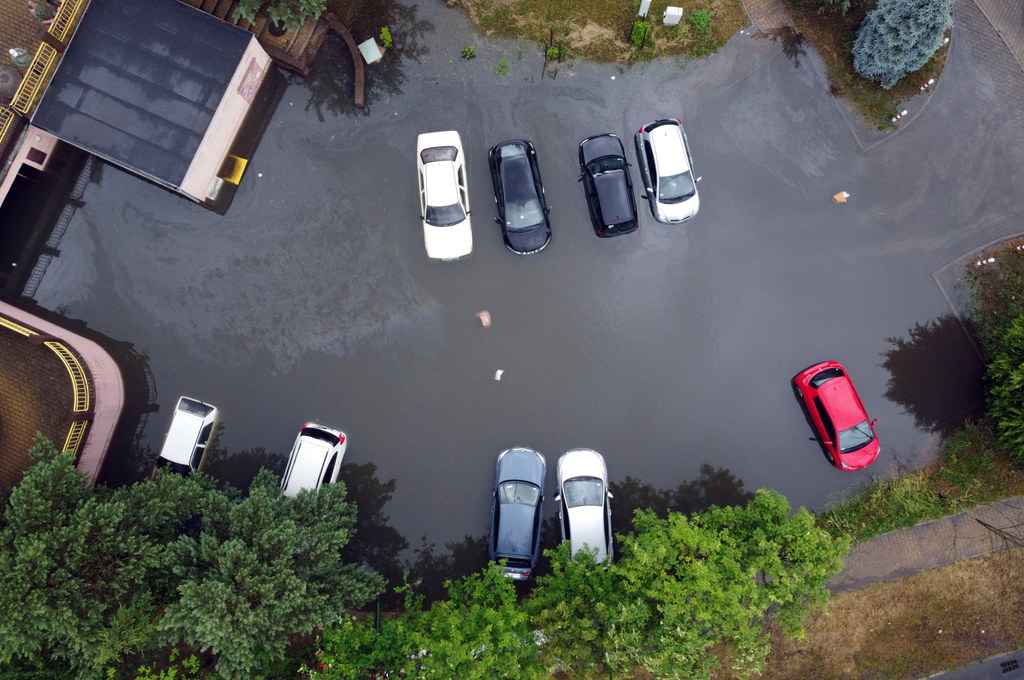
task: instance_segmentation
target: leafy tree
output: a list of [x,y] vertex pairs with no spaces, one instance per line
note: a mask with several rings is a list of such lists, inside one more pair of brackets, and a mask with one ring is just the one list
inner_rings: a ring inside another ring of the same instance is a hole
[[422,609],[423,597],[414,594],[408,585],[403,588],[406,595],[406,609],[400,616],[382,620],[379,633],[369,620],[346,619],[337,627],[323,631],[318,667],[311,670],[313,680],[348,680],[378,672],[401,673],[424,680],[488,680],[497,678],[528,680],[551,677],[538,656],[538,649],[525,612],[517,603],[514,586],[499,571],[490,568],[447,584],[449,599],[435,602],[429,609]]
[[125,654],[145,648],[154,636],[158,592],[165,592],[159,575],[165,573],[169,555],[160,535],[189,515],[188,502],[213,488],[198,478],[171,477],[159,483],[147,483],[145,494],[127,490],[103,492],[88,488],[75,468],[71,454],[59,452],[39,434],[30,453],[37,462],[27,472],[22,482],[12,490],[0,527],[0,665],[23,670],[25,678],[31,668],[46,669],[42,677],[93,677]]
[[855,70],[863,77],[880,82],[883,88],[888,89],[906,75],[921,68],[943,44],[943,34],[952,24],[951,13],[954,0],[879,0],[878,6],[867,15],[858,30],[853,50],[853,62]]
[[989,386],[989,413],[994,423],[1000,439],[1009,449],[1011,458],[1019,463],[1024,462],[1024,316],[1020,316],[1004,331],[998,344],[999,350],[993,357],[987,369],[987,379]]
[[251,23],[255,22],[257,13],[264,9],[272,22],[292,28],[300,27],[308,17],[317,20],[326,9],[326,0],[240,0],[234,16],[235,20],[245,19]]
[[619,593],[616,574],[604,564],[598,564],[589,552],[583,550],[571,556],[569,543],[563,543],[555,549],[544,552],[551,562],[552,574],[538,578],[537,585],[525,603],[532,622],[544,636],[546,641],[541,650],[542,658],[549,667],[561,666],[563,673],[570,677],[589,678],[606,663],[605,652],[609,643],[609,630]]
[[658,677],[706,678],[718,662],[710,648],[724,644],[730,649],[735,673],[744,678],[759,671],[769,648],[764,624],[770,612],[788,634],[799,635],[804,615],[828,602],[827,582],[841,567],[841,558],[849,548],[849,538],[834,539],[815,524],[815,517],[802,508],[792,515],[788,502],[777,492],[761,489],[745,507],[712,508],[689,519],[673,512],[664,520],[647,511],[637,511],[635,521],[636,534],[623,539],[620,560],[614,567],[624,599],[611,621],[607,657],[612,668],[639,664]]
[[224,496],[214,497],[202,511],[202,526],[196,535],[183,535],[171,545],[174,572],[181,578],[176,599],[168,604],[159,627],[174,641],[182,641],[199,650],[213,652],[217,658],[217,672],[227,678],[254,677],[269,661],[283,657],[290,633],[307,634],[341,620],[346,610],[376,597],[383,579],[352,564],[342,563],[340,553],[354,530],[355,510],[345,499],[344,483],[328,485],[315,492],[304,492],[293,498],[282,497],[275,475],[263,469],[253,481],[247,497],[230,504]]
[[844,14],[848,12],[855,0],[819,0],[819,13],[832,12],[838,12]]

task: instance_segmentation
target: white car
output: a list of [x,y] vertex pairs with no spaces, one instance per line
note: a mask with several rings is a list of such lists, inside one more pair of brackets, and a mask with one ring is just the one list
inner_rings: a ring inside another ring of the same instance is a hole
[[562,455],[558,462],[557,471],[558,495],[554,498],[559,504],[559,518],[563,541],[569,541],[573,555],[585,549],[592,553],[598,562],[611,559],[613,552],[613,543],[610,502],[612,496],[607,487],[607,471],[605,461],[599,453],[590,449],[574,449]]
[[420,134],[417,139],[417,160],[421,214],[423,225],[425,246],[428,257],[443,260],[456,260],[470,255],[473,247],[464,153],[459,134],[453,130]]
[[698,178],[694,177],[692,160],[681,121],[677,119],[661,119],[643,126],[637,132],[634,137],[639,168],[652,214],[658,222],[673,223],[689,220],[697,214],[700,204],[697,188]]
[[193,471],[202,469],[205,464],[206,455],[219,413],[217,408],[207,403],[182,395],[178,401],[167,433],[157,461],[157,467],[181,474],[188,474]]
[[317,490],[323,485],[337,482],[341,464],[347,448],[347,438],[344,432],[315,422],[311,422],[304,425],[297,436],[292,448],[281,485],[284,496],[296,496],[303,489]]

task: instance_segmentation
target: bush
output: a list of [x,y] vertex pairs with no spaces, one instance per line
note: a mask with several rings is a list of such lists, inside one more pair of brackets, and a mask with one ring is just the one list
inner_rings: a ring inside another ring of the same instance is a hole
[[461,47],[461,57],[464,59],[473,59],[476,55],[476,51],[474,46],[467,46],[465,45]]
[[1001,442],[1009,449],[1011,458],[1018,463],[1024,463],[1024,316],[1020,316],[1012,323],[1003,336],[999,353],[994,356],[988,367],[987,378],[989,385],[989,412]]
[[904,76],[921,68],[942,45],[944,32],[952,25],[951,13],[953,0],[880,0],[878,6],[868,14],[858,30],[857,37],[853,49],[853,68],[863,77],[880,83],[884,89],[890,89]]
[[648,36],[649,36],[652,25],[650,22],[642,21],[636,21],[633,25],[630,38],[631,44],[638,47],[643,46]]
[[499,77],[503,77],[508,74],[511,65],[508,59],[503,58],[494,66],[494,73]]
[[689,14],[688,19],[689,24],[699,33],[703,35],[710,34],[712,17],[710,10],[705,8],[695,10]]

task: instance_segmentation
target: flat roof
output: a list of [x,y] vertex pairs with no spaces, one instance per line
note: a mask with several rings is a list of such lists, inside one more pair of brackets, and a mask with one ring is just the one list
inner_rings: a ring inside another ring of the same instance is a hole
[[251,38],[251,34],[177,0],[148,0],[139,3],[120,0],[91,0],[32,119],[33,124],[72,144],[134,172],[176,188],[180,186]]

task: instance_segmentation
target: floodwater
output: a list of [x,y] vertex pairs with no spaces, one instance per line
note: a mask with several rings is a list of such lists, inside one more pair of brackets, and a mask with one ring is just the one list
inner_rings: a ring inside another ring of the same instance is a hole
[[[793,64],[773,42],[737,35],[721,53],[682,69],[671,61],[627,69],[581,63],[561,66],[555,78],[541,78],[543,58],[536,46],[479,37],[460,13],[436,2],[405,10],[392,27],[400,48],[370,69],[370,105],[363,113],[350,108],[350,67],[335,48],[309,82],[292,79],[227,214],[221,217],[110,166],[95,179],[36,295],[39,302],[143,351],[157,381],[159,411],[150,416],[140,444],[158,450],[175,400],[183,393],[216,404],[224,416],[210,473],[241,485],[263,464],[280,471],[299,426],[314,419],[345,429],[350,439],[344,475],[370,514],[361,549],[388,552],[434,543],[420,558],[442,570],[466,551],[476,556],[487,526],[495,456],[512,445],[535,447],[548,458],[550,512],[557,458],[572,447],[591,447],[603,453],[617,488],[616,515],[644,499],[686,496],[727,503],[764,486],[813,509],[871,480],[929,460],[940,429],[978,408],[980,364],[931,273],[988,240],[1011,233],[1021,212],[1009,179],[1022,160],[1021,131],[1004,122],[997,93],[972,92],[972,83],[1006,77],[979,65],[973,41],[955,39],[947,71],[927,110],[906,131],[865,152],[851,133],[812,53]],[[668,115],[684,119],[701,184],[702,212],[686,226],[657,225],[640,199],[642,227],[632,235],[598,240],[590,227],[575,157],[578,140],[601,131],[620,134],[632,158],[632,133],[640,124]],[[788,380],[804,367],[827,358],[845,363],[877,425],[884,453],[868,471],[846,474],[828,466],[791,391]],[[414,162],[417,133],[458,129],[466,151],[475,245],[471,259],[454,263],[429,262],[423,250]],[[552,212],[553,240],[539,255],[519,258],[505,249],[496,225],[486,152],[494,143],[517,136],[535,142]],[[944,169],[953,157],[970,166],[970,181]],[[138,474],[115,456],[109,480]],[[476,59],[459,59],[459,45],[474,43]],[[493,325],[484,329],[475,314],[489,310]],[[500,58],[511,64],[504,78],[493,73]],[[844,206],[830,200],[841,189],[852,195]]]

